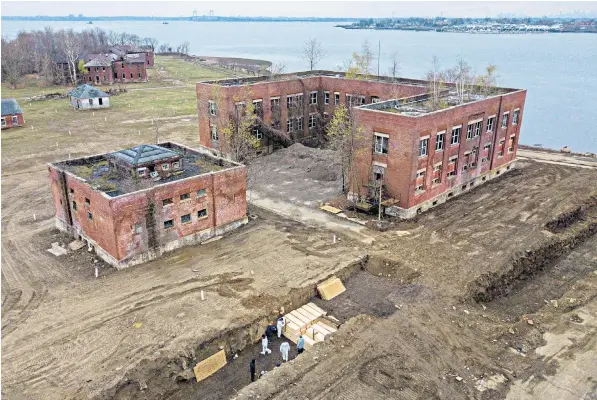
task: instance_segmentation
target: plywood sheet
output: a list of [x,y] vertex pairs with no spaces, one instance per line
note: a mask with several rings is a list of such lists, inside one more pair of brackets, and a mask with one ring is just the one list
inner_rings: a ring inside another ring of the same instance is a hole
[[222,350],[202,361],[198,363],[194,368],[194,372],[197,382],[199,382],[204,379],[210,376],[227,364],[225,352],[226,351]]
[[340,279],[336,277],[332,277],[317,286],[317,289],[322,299],[329,300],[337,296],[342,293],[346,290]]
[[310,314],[317,316],[315,317],[318,318],[322,316],[324,314],[318,310],[315,309],[307,304],[300,308],[307,310]]
[[342,212],[342,210],[329,205],[325,205],[319,208],[321,209],[334,214],[338,214],[338,213]]
[[326,311],[322,309],[314,303],[310,302],[305,305],[317,311],[322,315],[326,315],[327,313]]

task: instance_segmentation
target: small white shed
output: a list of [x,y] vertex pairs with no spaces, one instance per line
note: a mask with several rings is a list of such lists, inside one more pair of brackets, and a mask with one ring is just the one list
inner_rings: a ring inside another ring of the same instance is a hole
[[76,109],[95,109],[108,108],[110,107],[109,96],[108,94],[88,84],[82,84],[69,93],[69,97],[71,106]]

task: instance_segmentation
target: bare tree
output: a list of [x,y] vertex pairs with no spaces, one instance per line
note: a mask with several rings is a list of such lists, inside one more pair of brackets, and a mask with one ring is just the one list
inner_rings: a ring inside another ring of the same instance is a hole
[[157,39],[149,37],[147,37],[142,40],[142,44],[149,47],[153,51],[155,51],[156,48],[158,43]]
[[471,68],[469,64],[460,56],[457,63],[456,67],[454,69],[456,89],[458,96],[460,104],[464,103],[465,95],[466,93],[468,96],[469,89],[472,84],[474,80],[474,76],[471,73]]
[[397,53],[395,52],[391,54],[390,62],[390,66],[388,70],[388,74],[395,80],[397,76],[398,72],[400,68]]
[[268,68],[269,74],[270,72],[270,77],[275,79],[278,76],[284,73],[286,66],[284,63],[280,62],[275,62]]
[[179,47],[179,53],[183,55],[188,55],[189,48],[189,44],[190,45],[188,41],[184,41]]
[[302,53],[302,57],[309,63],[309,67],[312,72],[318,63],[320,62],[324,55],[324,53],[320,43],[314,37],[305,42]]
[[358,79],[361,74],[366,80],[371,74],[371,68],[374,57],[374,54],[367,40],[362,43],[361,49],[361,53],[357,52],[353,52],[352,59],[344,63],[345,68],[346,72],[346,77],[350,79]]
[[22,64],[25,57],[23,50],[16,41],[8,42],[2,37],[1,44],[1,49],[2,55],[1,60],[1,64],[3,79],[7,80],[12,88],[16,86],[21,76],[22,70]]
[[61,42],[61,47],[62,51],[66,57],[70,76],[74,85],[76,85],[77,81],[77,77],[78,59],[82,51],[81,41],[72,29],[64,32]]
[[428,83],[428,91],[431,95],[431,100],[434,107],[437,107],[439,104],[440,94],[444,86],[444,73],[442,73],[440,63],[438,57],[434,55],[432,59],[431,67],[428,71],[426,75],[426,79]]

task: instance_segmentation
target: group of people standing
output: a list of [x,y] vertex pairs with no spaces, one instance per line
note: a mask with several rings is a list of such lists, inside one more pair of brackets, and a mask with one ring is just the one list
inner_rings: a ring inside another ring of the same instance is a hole
[[[281,338],[283,329],[285,325],[284,317],[280,317],[277,322],[275,327],[271,322],[266,331],[266,334],[263,334],[261,340],[262,350],[260,354],[267,355],[272,353],[271,349],[268,348],[269,343],[268,334],[271,338],[275,332],[279,338]],[[289,358],[290,345],[286,340],[280,344],[280,351],[283,362],[288,362]],[[255,379],[256,369],[255,359],[253,358],[250,363],[250,368],[251,380],[253,383]],[[300,335],[297,344],[297,353],[300,354],[304,351],[304,339],[302,335]],[[266,371],[261,371],[262,376]],[[279,362],[276,366],[280,366]]]

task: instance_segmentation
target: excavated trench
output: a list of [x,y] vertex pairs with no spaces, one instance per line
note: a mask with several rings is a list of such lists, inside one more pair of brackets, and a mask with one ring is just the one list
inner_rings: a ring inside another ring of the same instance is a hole
[[[576,268],[573,262],[565,271],[555,270],[551,268],[564,260],[571,252],[597,233],[597,196],[593,195],[581,205],[568,212],[561,214],[553,220],[545,224],[544,228],[553,234],[541,244],[522,253],[516,255],[508,266],[496,272],[492,272],[481,275],[468,286],[468,293],[475,302],[504,302],[506,298],[513,298],[522,290],[529,290],[528,281],[532,278],[547,281],[556,279],[561,275],[567,275],[567,283],[558,284],[549,294],[553,295],[562,294],[569,285],[586,273],[586,269]],[[532,312],[534,307],[528,306],[523,312]],[[550,274],[559,276],[549,277]],[[536,303],[538,307],[542,304]]]
[[[95,399],[186,399],[190,398],[211,399],[223,399],[231,397],[241,388],[249,383],[248,362],[256,353],[257,345],[269,322],[278,318],[278,314],[271,311],[262,313],[247,323],[222,332],[211,338],[186,349],[180,349],[177,357],[143,359],[136,367],[128,371],[125,377],[117,385],[103,393]],[[330,277],[326,277],[318,282],[303,288],[292,289],[288,295],[277,299],[276,303],[267,305],[267,310],[292,310],[300,307],[315,298],[317,284]],[[198,385],[194,377],[193,368],[196,364],[223,349],[225,351],[228,364],[213,375],[204,380]],[[368,255],[347,265],[347,266],[333,274],[343,281],[365,268],[368,260]],[[275,341],[270,348],[275,353],[277,349]],[[262,365],[266,370],[275,366],[275,361],[273,365]],[[291,358],[295,357],[293,352]],[[238,358],[234,359],[235,354]]]

